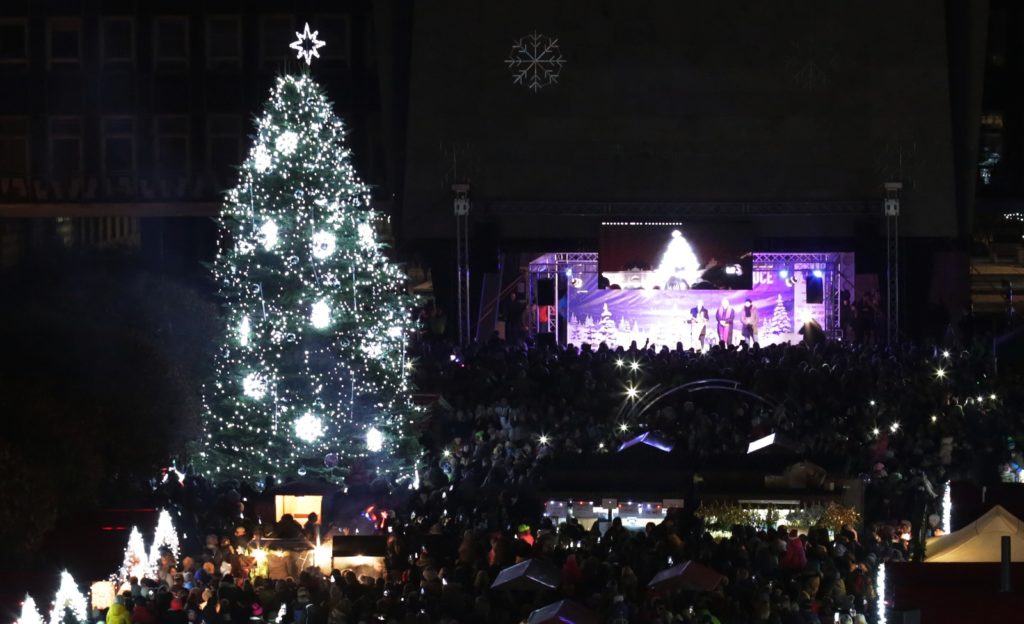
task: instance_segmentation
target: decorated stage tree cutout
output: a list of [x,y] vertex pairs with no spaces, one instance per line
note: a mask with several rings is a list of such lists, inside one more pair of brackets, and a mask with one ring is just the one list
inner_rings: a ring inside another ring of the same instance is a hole
[[772,335],[788,334],[793,332],[793,326],[791,318],[784,304],[781,293],[777,297],[775,306],[769,324],[769,330]]
[[345,140],[346,129],[322,90],[308,74],[278,77],[258,125],[253,147],[241,168],[239,184],[229,192],[220,217],[220,248],[213,271],[222,299],[225,331],[215,359],[215,377],[205,388],[204,437],[197,462],[204,473],[215,479],[260,480],[267,475],[280,479],[316,473],[338,481],[355,462],[394,479],[411,479],[414,453],[408,429],[413,412],[406,368],[406,340],[412,328],[412,298],[406,291],[404,274],[386,255],[377,234],[386,219],[370,208],[370,190],[356,175]]

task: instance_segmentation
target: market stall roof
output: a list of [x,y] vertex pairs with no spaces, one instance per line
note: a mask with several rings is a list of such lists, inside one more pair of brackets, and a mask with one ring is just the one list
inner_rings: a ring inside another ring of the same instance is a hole
[[560,571],[550,563],[535,559],[531,559],[501,570],[492,585],[492,589],[527,590],[535,590],[556,589],[560,583]]
[[1024,562],[1024,522],[997,504],[980,518],[959,530],[944,536],[929,539],[926,545],[926,563],[966,563],[1001,562],[1001,538],[1008,535],[1011,540],[1011,556],[1013,562]]
[[693,561],[687,561],[680,564],[661,571],[648,584],[649,588],[656,592],[665,592],[679,589],[708,592],[713,591],[726,581],[725,576],[708,567]]
[[562,624],[569,622],[576,624],[598,624],[599,620],[595,613],[589,609],[572,600],[562,600],[533,611],[527,620],[527,624]]

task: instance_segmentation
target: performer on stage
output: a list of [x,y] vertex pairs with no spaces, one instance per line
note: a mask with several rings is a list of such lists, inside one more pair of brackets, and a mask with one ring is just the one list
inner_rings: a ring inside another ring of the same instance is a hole
[[731,306],[728,298],[723,298],[721,302],[721,306],[716,312],[716,319],[718,322],[718,335],[720,342],[730,345],[732,340],[733,327],[735,318],[735,311]]
[[690,313],[696,326],[697,339],[696,344],[692,346],[698,350],[702,350],[705,343],[709,321],[709,313],[702,300],[698,299],[696,303],[696,307],[690,309]]
[[758,311],[756,307],[752,305],[752,301],[749,298],[745,300],[743,308],[741,312],[742,338],[748,345],[752,346],[756,339],[758,324]]

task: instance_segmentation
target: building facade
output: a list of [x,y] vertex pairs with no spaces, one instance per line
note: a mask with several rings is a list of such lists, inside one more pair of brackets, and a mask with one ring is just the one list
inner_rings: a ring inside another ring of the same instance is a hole
[[382,209],[390,210],[394,172],[389,159],[393,112],[391,107],[393,16],[390,3],[302,1],[287,4],[253,1],[46,1],[24,0],[0,4],[0,77],[6,89],[0,101],[0,239],[7,264],[31,247],[56,239],[66,245],[135,245],[165,262],[187,268],[212,255],[214,227],[208,217],[217,215],[222,192],[233,186],[257,117],[277,73],[301,69],[289,45],[307,20],[327,43],[312,70],[351,129],[350,141],[359,173],[372,185]]

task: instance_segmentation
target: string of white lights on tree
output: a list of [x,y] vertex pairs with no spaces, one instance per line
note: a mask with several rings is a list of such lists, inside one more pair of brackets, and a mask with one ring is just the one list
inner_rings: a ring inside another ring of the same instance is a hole
[[148,558],[148,562],[155,576],[160,564],[160,551],[163,547],[169,549],[175,561],[179,560],[180,550],[179,539],[176,531],[173,526],[172,520],[169,512],[165,509],[160,512]]
[[75,622],[85,624],[88,620],[88,604],[86,598],[79,589],[75,581],[69,572],[65,570],[61,574],[60,584],[57,591],[49,620],[51,624],[55,624],[65,621],[65,612],[69,611]]
[[122,583],[133,577],[140,580],[150,574],[151,570],[142,535],[138,528],[133,526],[130,533],[122,564],[114,580]]
[[401,269],[387,258],[377,236],[386,219],[370,208],[369,188],[356,176],[344,138],[346,130],[322,90],[308,74],[278,78],[257,128],[256,140],[220,215],[220,245],[213,272],[223,300],[226,331],[214,363],[215,379],[204,388],[204,437],[197,464],[213,478],[239,478],[258,482],[267,475],[279,479],[316,472],[337,481],[357,462],[392,478],[413,480],[411,465],[416,453],[407,430],[414,413],[405,365],[406,340],[412,329],[412,302]]
[[21,607],[21,612],[15,624],[45,624],[45,621],[38,609],[35,601],[30,595],[26,595]]

